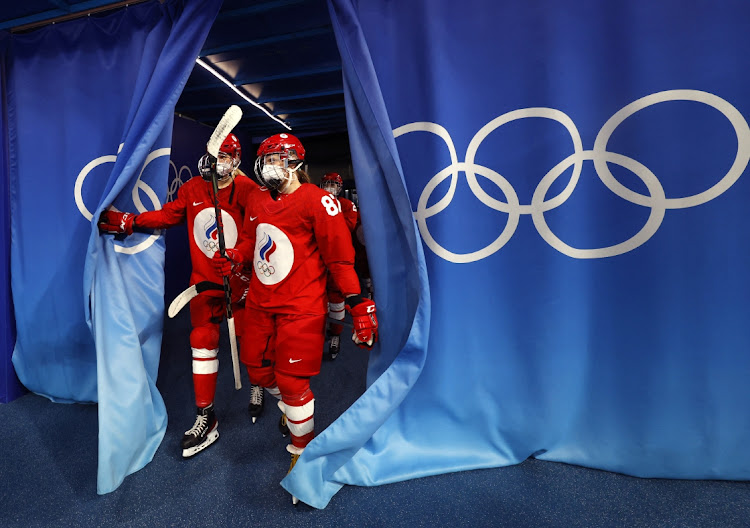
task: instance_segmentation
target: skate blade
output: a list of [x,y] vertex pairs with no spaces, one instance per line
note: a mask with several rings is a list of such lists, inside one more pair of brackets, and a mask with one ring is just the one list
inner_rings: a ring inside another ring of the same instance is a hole
[[252,423],[256,423],[257,417],[253,416],[252,419]]
[[296,496],[292,495],[292,504],[296,506],[298,504],[299,500]]
[[206,440],[202,443],[196,446],[183,450],[182,454],[183,458],[189,458],[193,456],[206,448],[215,442],[219,438],[219,433],[217,429],[216,429],[207,435]]

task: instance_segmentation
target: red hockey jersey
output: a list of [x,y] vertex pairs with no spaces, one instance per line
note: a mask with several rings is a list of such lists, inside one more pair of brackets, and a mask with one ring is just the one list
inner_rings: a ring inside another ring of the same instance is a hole
[[254,272],[251,282],[246,304],[267,311],[281,313],[318,315],[327,313],[326,274],[328,269],[341,292],[347,295],[360,293],[359,281],[353,269],[354,255],[351,239],[340,205],[334,196],[311,184],[303,184],[292,194],[278,194],[276,201],[264,187],[250,194],[248,204],[249,212],[245,217],[244,234],[247,238],[237,246],[248,267],[252,265]]
[[[223,280],[215,271],[211,261],[215,252],[219,249],[217,224],[214,206],[212,184],[197,176],[188,181],[180,187],[175,201],[166,203],[161,210],[145,212],[138,215],[136,220],[137,226],[153,229],[170,228],[187,220],[192,269],[190,285],[203,281],[209,281],[221,284]],[[248,195],[248,191],[259,188],[257,184],[246,176],[237,175],[232,184],[219,190],[219,203],[221,208],[225,243],[227,248],[233,248],[242,241],[242,227],[245,205],[241,197]]]
[[342,197],[337,198],[341,205],[341,210],[345,220],[350,232],[354,232],[354,230],[359,222],[359,212],[356,205],[352,201]]

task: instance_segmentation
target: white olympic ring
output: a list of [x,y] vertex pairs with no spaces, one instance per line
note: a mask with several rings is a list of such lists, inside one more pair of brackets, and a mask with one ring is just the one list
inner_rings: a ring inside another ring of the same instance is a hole
[[[166,202],[170,202],[174,200],[179,189],[185,182],[193,177],[191,169],[187,166],[183,165],[178,171],[176,166],[174,162],[170,159],[170,166],[174,169],[175,173],[175,178],[171,180],[170,186],[167,193]],[[188,175],[187,180],[182,181],[182,175],[183,171],[187,171]]]
[[[160,200],[152,188],[141,180],[143,173],[150,162],[159,157],[171,155],[171,148],[162,148],[151,152],[145,160],[132,191],[132,198],[136,208],[141,213],[147,211],[140,198],[139,190],[143,191],[151,201],[155,210],[161,208]],[[82,195],[82,187],[87,176],[96,167],[105,163],[115,163],[117,155],[105,155],[90,161],[79,173],[74,184],[74,199],[79,211],[88,221],[92,221],[93,215],[84,203]],[[160,236],[161,231],[157,230],[143,241],[130,247],[115,243],[114,248],[116,252],[126,254],[136,254],[149,248]],[[121,143],[118,149],[118,155],[123,146]]]
[[[448,147],[451,164],[430,179],[421,193],[414,216],[425,244],[439,257],[454,263],[467,263],[477,261],[494,254],[508,242],[517,228],[521,214],[529,214],[537,230],[545,241],[556,250],[572,258],[587,259],[611,257],[631,251],[647,242],[658,230],[668,209],[688,208],[703,204],[719,196],[727,190],[740,178],[750,161],[750,127],[740,112],[727,101],[713,94],[696,90],[668,90],[645,96],[627,105],[612,116],[599,131],[592,150],[583,150],[580,134],[572,120],[561,111],[550,108],[529,108],[512,111],[495,118],[480,129],[470,142],[464,162],[459,162],[451,136],[444,127],[430,122],[415,122],[393,129],[394,138],[416,131],[428,132],[441,137]],[[712,187],[695,195],[679,198],[666,198],[663,187],[657,177],[646,167],[630,157],[607,151],[607,144],[614,130],[626,119],[642,109],[665,101],[693,101],[705,104],[721,112],[732,125],[738,141],[736,157],[728,172]],[[571,195],[577,184],[585,160],[592,160],[598,176],[607,188],[626,201],[652,209],[644,227],[628,240],[608,247],[592,249],[580,249],[569,246],[552,233],[545,220],[544,213],[562,205]],[[542,179],[535,190],[530,205],[520,204],[517,194],[508,180],[498,173],[474,162],[479,145],[493,131],[503,125],[516,120],[530,117],[551,119],[563,125],[571,136],[574,152],[550,170]],[[491,208],[509,214],[505,228],[496,239],[483,249],[469,253],[454,253],[441,246],[433,237],[426,224],[427,219],[444,210],[451,202],[456,190],[459,172],[464,172],[471,190],[480,201]],[[646,196],[629,189],[616,180],[608,167],[608,163],[619,165],[635,174],[646,186],[650,195]],[[571,165],[573,169],[570,181],[558,195],[546,200],[546,193],[554,182]],[[502,202],[488,195],[477,181],[476,173],[497,184],[508,202]],[[450,187],[443,197],[431,206],[427,205],[434,190],[450,175]]]

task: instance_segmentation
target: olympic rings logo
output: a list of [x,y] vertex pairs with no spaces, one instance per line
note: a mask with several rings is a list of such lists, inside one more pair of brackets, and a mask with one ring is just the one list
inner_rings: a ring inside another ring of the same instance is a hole
[[[464,162],[458,161],[454,144],[447,130],[438,124],[427,122],[416,122],[393,129],[395,138],[417,131],[433,133],[444,140],[450,153],[451,164],[430,179],[421,193],[414,216],[425,244],[439,257],[454,263],[469,263],[483,259],[497,252],[510,240],[518,225],[521,214],[529,214],[540,236],[556,250],[572,258],[591,259],[617,256],[633,250],[647,242],[658,230],[668,209],[683,209],[701,205],[717,197],[729,189],[742,175],[750,160],[750,127],[739,111],[727,101],[710,93],[694,90],[669,90],[648,95],[627,105],[613,115],[599,131],[592,150],[583,150],[581,137],[572,120],[561,111],[550,108],[528,108],[512,111],[495,118],[480,129],[470,142]],[[607,144],[615,129],[630,116],[650,106],[667,101],[695,101],[710,106],[723,114],[734,128],[738,143],[736,156],[728,172],[714,185],[705,191],[683,198],[667,198],[659,180],[647,167],[630,157],[608,151]],[[545,221],[544,213],[562,205],[571,195],[579,179],[583,161],[593,160],[596,172],[602,183],[616,195],[632,203],[651,208],[651,212],[644,226],[631,238],[615,245],[593,249],[581,249],[570,246],[555,235]],[[482,141],[493,131],[503,125],[523,118],[546,118],[562,124],[570,134],[575,152],[560,162],[543,177],[535,190],[530,205],[520,204],[515,190],[507,179],[491,169],[474,163],[475,156]],[[505,228],[495,240],[482,249],[469,253],[454,253],[441,246],[433,237],[426,224],[427,219],[443,211],[451,202],[455,193],[459,172],[464,172],[470,189],[481,202],[493,209],[509,215]],[[643,181],[648,191],[648,196],[629,189],[615,179],[607,163],[618,165],[630,171]],[[502,202],[488,195],[477,182],[476,173],[488,179],[500,188],[507,200]],[[571,180],[557,196],[547,199],[546,195],[553,183],[572,165],[573,169]],[[431,206],[427,207],[433,192],[447,177],[451,178],[447,194]]]
[[[172,202],[176,197],[177,192],[184,182],[192,178],[193,176],[191,169],[187,166],[183,165],[178,171],[176,166],[174,162],[170,159],[170,167],[174,169],[175,173],[175,178],[171,181],[166,198],[166,202]],[[183,171],[187,171],[188,177],[183,181],[182,177]]]
[[219,250],[219,246],[217,242],[213,240],[203,240],[203,245],[206,250],[210,252],[215,252]]
[[264,261],[260,260],[257,263],[257,267],[260,272],[263,273],[264,276],[269,277],[275,273],[275,269],[273,266],[266,264]]
[[[161,203],[153,188],[141,180],[146,167],[155,159],[162,156],[170,156],[172,148],[162,148],[151,152],[146,158],[142,167],[135,185],[132,190],[132,198],[138,212],[142,213],[148,210],[141,201],[139,190],[143,191],[150,200],[153,206],[152,210],[161,209]],[[85,205],[82,195],[82,188],[88,174],[96,167],[105,163],[115,163],[117,155],[105,155],[91,161],[79,172],[74,185],[74,199],[79,211],[88,221],[92,221],[93,215]],[[149,248],[159,237],[161,231],[157,231],[138,244],[129,247],[115,243],[114,248],[116,252],[126,254],[136,254]],[[118,149],[119,154],[123,146],[121,143]]]

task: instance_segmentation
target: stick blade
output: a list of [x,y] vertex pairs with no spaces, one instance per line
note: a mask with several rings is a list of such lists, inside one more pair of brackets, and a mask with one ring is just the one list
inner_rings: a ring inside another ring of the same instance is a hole
[[242,111],[238,105],[231,105],[216,127],[209,140],[207,146],[207,150],[210,155],[217,157],[221,145],[226,137],[234,128],[238,124],[242,117]]
[[173,319],[191,300],[199,294],[209,290],[223,291],[223,286],[222,285],[208,281],[202,281],[189,287],[178,295],[171,303],[168,309],[168,316]]
[[188,304],[191,299],[197,295],[196,286],[192,285],[187,289],[180,294],[173,300],[168,309],[168,314],[169,318],[174,318],[184,306]]

